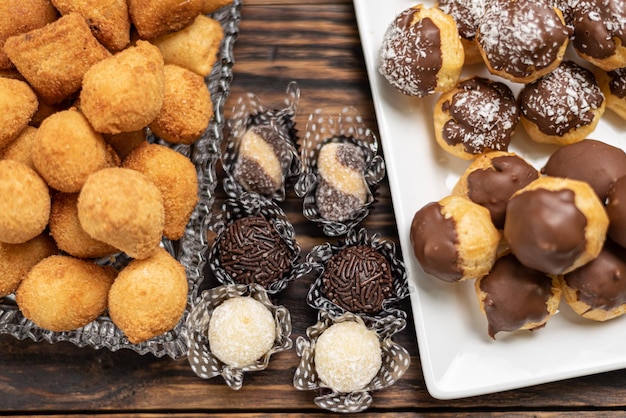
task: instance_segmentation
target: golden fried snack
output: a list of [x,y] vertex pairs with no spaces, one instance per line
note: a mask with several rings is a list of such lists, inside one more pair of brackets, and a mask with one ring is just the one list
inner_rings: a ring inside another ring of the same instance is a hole
[[103,134],[104,139],[115,151],[122,160],[129,154],[132,149],[141,144],[147,142],[147,133],[145,128],[137,131],[125,132],[117,134]]
[[164,65],[165,83],[163,105],[155,119],[148,127],[159,137],[171,143],[180,144],[191,144],[201,136],[207,128],[213,113],[213,107],[210,94],[202,76],[178,66],[172,65]]
[[0,160],[0,242],[14,244],[24,243],[42,233],[48,223],[51,201],[48,187],[44,181],[35,171],[24,164],[13,160]]
[[16,139],[11,142],[4,148],[0,150],[0,159],[8,159],[20,162],[34,169],[34,165],[32,161],[32,149],[34,145],[36,136],[37,128],[30,126],[26,126],[20,133]]
[[75,107],[65,111],[57,112],[44,120],[37,132],[35,146],[32,150],[32,157],[34,165],[39,174],[43,177],[49,186],[60,191],[70,193],[78,192],[86,181],[89,175],[103,168],[113,165],[108,147],[101,135],[93,129],[85,117]]
[[112,134],[140,130],[154,120],[162,106],[164,89],[163,58],[158,48],[145,41],[139,40],[134,47],[130,47],[92,66],[85,75],[80,100],[81,109],[97,132]]
[[56,332],[69,331],[85,326],[94,320],[105,311],[107,307],[108,293],[117,273],[112,267],[104,267],[89,261],[63,255],[54,255],[44,259],[34,266],[20,284],[16,292],[16,302],[23,315],[42,328]]
[[176,0],[128,0],[128,3],[131,20],[135,27],[141,39],[152,39],[161,35],[179,30],[189,25],[201,12],[203,8],[205,0],[188,0],[184,1]]
[[172,240],[177,240],[182,237],[187,224],[198,200],[198,183],[196,169],[192,162],[185,156],[167,147],[157,144],[150,144],[146,142],[135,148],[122,163],[122,167],[136,170],[147,176],[160,190],[163,198],[165,221],[163,235]]
[[107,243],[125,252],[131,257],[139,259],[147,258],[155,252],[159,246],[163,234],[164,218],[163,198],[157,186],[143,174],[137,171],[125,168],[115,167],[103,169],[91,175],[81,190],[78,201],[78,214],[80,223],[85,231],[94,239]]
[[109,292],[109,314],[113,323],[121,329],[128,338],[130,342],[136,344],[162,334],[175,327],[183,315],[187,302],[188,284],[184,267],[165,250],[160,247],[152,256],[144,260],[134,260],[120,272]]
[[0,2],[0,69],[10,69],[14,67],[9,59],[3,49],[5,42],[9,37],[28,32],[34,29],[40,28],[52,22],[58,18],[58,13],[50,2],[50,0],[4,0]]
[[22,280],[34,265],[45,258],[58,253],[57,247],[53,239],[47,233],[43,233],[32,239],[22,244],[12,244],[0,243],[0,298],[12,293],[16,290]]
[[120,51],[128,45],[130,41],[130,19],[126,0],[52,0],[52,2],[61,14],[65,15],[74,12],[78,13],[84,17],[89,24],[94,35],[108,50],[115,52]]
[[110,245],[94,239],[85,232],[79,221],[77,205],[78,201],[78,193],[63,193],[61,192],[54,195],[52,199],[49,227],[50,233],[59,248],[69,254],[78,258],[98,258],[117,253],[119,250]]
[[163,56],[165,64],[170,64],[177,65],[192,71],[204,77],[209,75],[216,61],[221,42],[224,36],[224,32],[222,27],[218,21],[207,16],[200,15],[195,18],[192,24],[185,28],[175,32],[157,37],[150,41],[160,49]]
[[4,50],[15,66],[43,100],[51,104],[60,102],[79,90],[86,71],[94,64],[110,56],[109,51],[96,40],[84,18],[76,13],[71,13],[42,28],[33,30],[27,33],[11,37],[7,39]]
[[62,102],[57,103],[53,104],[49,104],[40,99],[39,106],[37,110],[31,119],[29,125],[36,127],[39,127],[40,125],[46,118],[55,113],[64,110],[66,110],[75,105],[79,101],[70,99]]
[[27,83],[16,79],[0,78],[0,149],[6,146],[16,138],[19,134],[28,124],[38,107],[38,101],[35,94]]
[[233,0],[204,0],[203,2],[202,13],[205,14],[211,13],[233,2]]

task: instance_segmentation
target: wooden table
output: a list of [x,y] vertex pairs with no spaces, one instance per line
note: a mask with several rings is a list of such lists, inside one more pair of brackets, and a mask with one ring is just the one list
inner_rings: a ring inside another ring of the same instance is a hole
[[[313,402],[314,392],[296,390],[291,381],[299,360],[294,349],[276,354],[265,372],[246,374],[243,388],[238,391],[231,390],[219,376],[209,381],[198,378],[191,370],[186,359],[174,360],[147,355],[141,356],[129,350],[114,352],[77,347],[69,343],[52,344],[18,340],[4,334],[0,339],[0,410],[9,415],[51,415],[60,414],[116,416],[159,416],[165,414],[192,416],[208,413],[259,415],[273,413],[282,414],[323,413]],[[235,74],[226,114],[238,96],[251,91],[268,104],[280,102],[289,81],[297,80],[302,90],[297,119],[298,127],[303,131],[307,115],[319,106],[337,114],[344,106],[353,106],[361,113],[367,125],[376,131],[376,122],[352,2],[347,0],[301,2],[297,0],[244,0],[239,37],[235,46]],[[451,416],[470,414],[557,416],[599,416],[626,409],[626,370],[612,372],[496,394],[450,401],[440,401],[432,398],[426,391],[412,319],[409,315],[407,328],[394,338],[411,353],[411,368],[395,386],[375,393],[370,413],[394,415]],[[310,281],[294,282],[277,300],[291,310],[294,339],[315,321],[316,312],[304,303]],[[388,182],[384,179],[379,189],[378,203],[363,225],[371,233],[378,233],[383,239],[398,240]],[[302,201],[291,191],[282,205],[294,225],[304,254],[314,245],[328,241],[319,229],[305,220],[301,213]],[[410,312],[408,299],[402,307]],[[545,353],[554,357],[558,362],[558,353]]]

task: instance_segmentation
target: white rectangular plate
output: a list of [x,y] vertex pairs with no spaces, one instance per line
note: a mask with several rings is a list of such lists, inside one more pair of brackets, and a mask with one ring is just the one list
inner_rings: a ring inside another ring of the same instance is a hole
[[[411,300],[424,376],[430,395],[440,399],[451,399],[491,393],[626,367],[626,353],[623,334],[626,327],[626,316],[602,324],[580,318],[563,302],[558,313],[542,328],[533,332],[499,333],[495,341],[488,336],[486,320],[480,311],[472,283],[445,283],[426,275],[413,255],[409,234],[413,214],[426,203],[439,200],[448,194],[469,163],[445,153],[435,142],[432,124],[433,109],[437,96],[422,99],[406,97],[390,86],[378,72],[377,64],[378,52],[385,30],[399,12],[418,3],[406,0],[354,0],[354,4],[387,167],[402,252],[410,276]],[[509,147],[539,169],[555,147],[538,145],[529,141],[520,125]],[[608,109],[591,137],[623,148],[626,124]],[[465,75],[476,74],[503,81],[487,73],[483,65],[467,69]],[[516,94],[522,85],[509,84]],[[422,3],[431,7],[435,1],[427,0]]]

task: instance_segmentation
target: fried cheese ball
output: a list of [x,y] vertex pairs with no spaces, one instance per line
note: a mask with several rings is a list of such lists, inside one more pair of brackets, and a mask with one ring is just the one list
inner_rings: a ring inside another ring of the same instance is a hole
[[58,253],[57,247],[53,239],[47,233],[43,233],[25,243],[17,244],[12,244],[0,243],[0,298],[15,292],[20,283],[33,266],[45,258]]
[[38,100],[36,95],[26,82],[14,79],[0,77],[0,149],[5,147],[16,138],[19,134],[28,124],[38,107]]
[[160,247],[152,256],[144,260],[134,260],[120,272],[109,292],[109,315],[114,324],[122,330],[132,344],[136,344],[165,333],[175,327],[183,315],[187,302],[188,284],[184,267],[165,250]]
[[92,238],[109,244],[124,252],[132,258],[143,259],[149,257],[158,249],[163,234],[164,222],[164,214],[163,199],[157,186],[143,174],[137,171],[126,168],[114,167],[103,169],[91,175],[81,190],[78,200],[78,214],[80,223],[83,228]]
[[73,256],[86,259],[93,258],[98,258],[117,253],[119,250],[110,245],[94,239],[85,232],[80,223],[78,216],[78,193],[57,193],[52,198],[51,210],[49,222],[49,230],[56,243],[58,248]]
[[110,56],[110,52],[94,37],[85,19],[77,13],[70,13],[43,27],[20,35],[9,37],[6,42],[4,49],[7,55],[22,75],[45,102],[52,104],[60,102],[79,90],[86,71],[94,64]]
[[152,144],[145,142],[134,149],[123,162],[122,167],[133,169],[146,175],[159,189],[163,198],[165,220],[164,224],[163,235],[172,240],[178,240],[183,236],[185,228],[198,201],[198,181],[195,167],[189,158],[165,146],[157,144]]
[[35,142],[37,128],[30,126],[26,126],[20,133],[15,140],[11,142],[4,148],[0,150],[0,159],[9,159],[20,162],[34,169],[34,164],[32,160],[32,152]]
[[111,146],[122,160],[129,154],[132,149],[141,144],[147,142],[147,133],[145,128],[137,131],[125,132],[117,134],[103,134],[103,137],[107,143]]
[[42,27],[58,18],[58,13],[49,0],[3,0],[0,4],[0,69],[10,69],[14,67],[4,51],[3,47],[5,42],[9,37],[30,31]]
[[54,255],[44,259],[35,265],[21,282],[16,292],[16,302],[23,315],[42,328],[56,332],[71,331],[89,324],[105,311],[107,307],[108,293],[117,273],[113,268],[101,266],[89,261],[63,255]]
[[22,163],[11,160],[0,160],[0,242],[14,244],[24,243],[42,233],[48,222],[50,212],[51,200],[48,187],[43,179],[32,169]]
[[218,21],[205,15],[198,15],[195,19],[192,24],[181,30],[154,38],[151,42],[159,48],[164,58],[165,64],[170,64],[177,65],[192,71],[204,77],[209,75],[217,59],[217,56],[224,33],[223,29]]
[[120,51],[128,45],[130,41],[130,19],[126,0],[52,0],[52,2],[59,12],[63,15],[74,12],[81,14],[88,21],[94,35],[108,50],[115,52]]
[[163,104],[158,114],[149,127],[157,136],[171,143],[180,144],[191,144],[202,135],[208,126],[213,113],[213,107],[210,94],[203,77],[189,70],[173,65],[165,65],[164,69],[165,79]]
[[161,35],[179,30],[189,25],[202,11],[205,0],[188,0],[184,1],[176,0],[128,0],[129,12],[133,23],[141,39],[152,39]]
[[163,58],[158,48],[145,41],[139,40],[134,47],[129,47],[107,59],[92,66],[85,75],[80,96],[81,104],[81,109],[96,131],[103,133],[112,134],[140,130],[152,122],[159,112],[163,103],[164,85]]
[[71,109],[55,113],[42,122],[36,134],[35,146],[32,150],[32,157],[34,165],[39,174],[43,177],[49,186],[59,191],[70,193],[79,192],[89,175],[103,168],[113,165],[111,158],[111,152],[101,135],[92,128],[85,116],[76,109]]
[[233,0],[204,0],[203,2],[202,13],[205,14],[211,13],[233,2]]

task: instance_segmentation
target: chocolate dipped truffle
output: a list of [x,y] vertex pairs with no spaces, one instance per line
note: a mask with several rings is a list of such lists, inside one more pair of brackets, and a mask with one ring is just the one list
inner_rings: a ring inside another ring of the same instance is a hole
[[520,330],[534,330],[544,326],[552,315],[557,312],[561,297],[561,290],[557,279],[550,277],[544,273],[525,266],[518,261],[511,253],[502,256],[497,259],[491,271],[486,275],[476,280],[475,288],[481,310],[486,316],[488,323],[488,335],[495,339],[497,332],[512,332]]
[[520,156],[512,152],[494,151],[477,157],[467,168],[453,189],[453,194],[467,197],[472,201],[485,207],[490,211],[492,221],[498,229],[503,229],[507,203],[514,192],[524,187],[538,178],[540,174],[538,170]]
[[413,218],[410,231],[410,238],[415,256],[426,273],[446,282],[455,282],[479,277],[489,272],[495,260],[500,237],[499,233],[491,221],[489,210],[464,197],[454,195],[445,197],[439,201],[428,203],[416,212]]
[[524,266],[550,274],[565,274],[587,263],[597,256],[604,243],[608,226],[608,219],[602,203],[588,183],[571,179],[543,176],[513,194],[507,206],[503,235],[512,252]]
[[579,0],[573,10],[573,24],[574,28],[573,45],[576,52],[583,59],[604,70],[609,71],[626,66],[626,3],[622,0]]
[[608,236],[619,245],[626,247],[626,175],[616,180],[609,188],[606,204],[606,210],[609,220]]
[[315,194],[318,209],[322,218],[333,221],[343,221],[351,217],[353,213],[363,207],[369,199],[369,189],[364,177],[365,157],[363,150],[357,146],[348,142],[328,142],[320,149],[317,164],[320,181]]
[[370,246],[359,245],[357,246],[348,246],[333,256],[327,261],[322,278],[322,292],[332,302],[352,313],[360,313],[373,314],[381,311],[385,300],[393,295],[393,280],[389,263],[383,255]]
[[617,69],[607,72],[600,70],[597,71],[597,79],[601,89],[605,95],[607,107],[623,119],[626,119],[626,67]]
[[465,59],[464,64],[468,65],[473,64],[482,63],[483,61],[478,49],[475,39],[478,23],[485,11],[487,0],[438,0],[437,5],[441,10],[453,17],[456,23],[459,34],[464,50]]
[[549,73],[561,63],[568,44],[571,31],[565,24],[561,11],[547,2],[530,0],[521,0],[503,1],[497,0],[490,3],[479,22],[476,38],[479,50],[490,72],[514,82],[529,83]]
[[597,257],[583,266],[560,277],[561,285],[566,302],[576,313],[588,319],[599,321],[605,321],[623,315],[626,311],[626,249],[607,239],[603,249]]
[[388,27],[384,35],[380,52],[379,72],[390,84],[403,93],[410,96],[424,97],[438,92],[442,92],[454,86],[458,82],[464,62],[464,52],[456,24],[453,18],[436,7],[428,8],[420,4],[400,12]]
[[550,73],[524,87],[518,95],[521,117],[521,123],[527,133],[532,140],[541,143],[547,143],[564,145],[580,141],[594,131],[606,107],[606,100],[592,72],[571,61],[564,61]]
[[293,253],[269,221],[262,216],[250,216],[240,218],[229,224],[219,237],[218,252],[221,266],[235,282],[243,284],[257,283],[265,287],[280,280],[288,274],[292,267]]
[[626,153],[621,149],[598,140],[590,139],[585,140],[561,147],[551,154],[543,168],[541,169],[542,173],[549,176],[571,178],[589,183],[601,201],[605,202],[610,185],[618,179],[626,174]]
[[481,154],[496,150],[506,151],[519,119],[519,111],[514,94],[506,84],[499,82],[479,77],[473,77],[462,81],[452,89],[441,95],[435,106],[434,113],[434,128],[436,141],[444,150],[458,157],[465,159],[472,159]]

